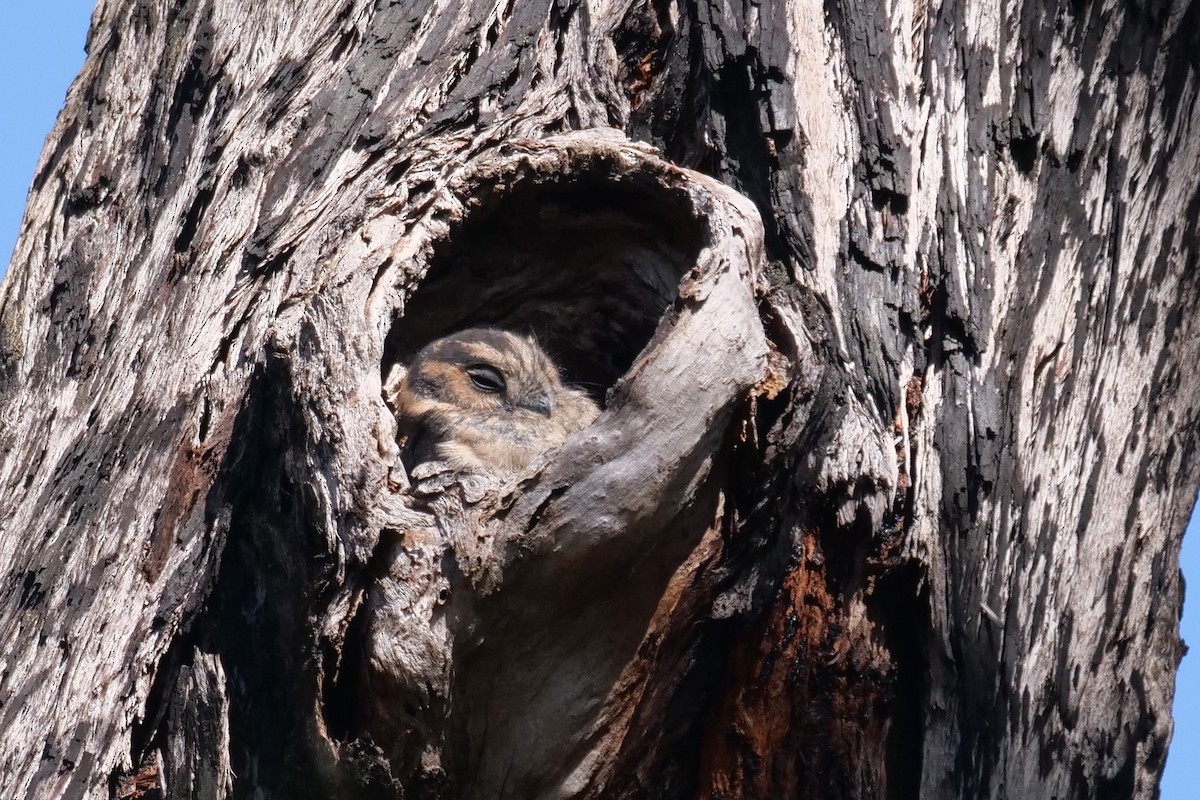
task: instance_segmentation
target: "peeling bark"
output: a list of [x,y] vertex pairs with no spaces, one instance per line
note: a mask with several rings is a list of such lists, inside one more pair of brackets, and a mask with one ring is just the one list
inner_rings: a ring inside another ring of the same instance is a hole
[[[232,0],[100,0],[83,68],[44,152],[0,303],[0,731],[0,797],[709,797],[1152,797],[1169,743],[1180,608],[1179,543],[1197,482],[1200,200],[1200,5],[842,4],[344,2],[275,8]],[[517,481],[452,476],[416,481],[401,466],[385,385],[422,344],[479,323],[530,331],[606,409],[598,421]]]

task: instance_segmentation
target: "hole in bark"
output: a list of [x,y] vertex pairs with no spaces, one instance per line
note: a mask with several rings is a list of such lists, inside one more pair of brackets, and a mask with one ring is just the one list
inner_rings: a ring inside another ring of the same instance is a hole
[[[255,792],[297,799],[335,797],[335,777],[325,765],[323,743],[310,727],[307,708],[312,707],[324,664],[333,664],[328,638],[313,630],[311,622],[323,599],[314,588],[328,585],[331,565],[319,527],[317,500],[294,475],[279,467],[286,453],[312,437],[290,391],[296,382],[285,359],[270,359],[251,379],[244,404],[232,423],[231,446],[218,469],[219,482],[236,490],[210,494],[205,506],[206,519],[228,519],[216,571],[198,571],[188,576],[197,581],[213,581],[204,603],[161,661],[146,703],[145,719],[133,728],[130,746],[135,757],[148,757],[157,749],[162,751],[163,785],[184,786],[183,776],[201,775],[190,796],[226,796],[212,787],[227,777],[234,782],[234,797],[252,796]],[[165,618],[182,604],[183,586],[164,590],[159,617]],[[224,763],[232,778],[220,771]]]
[[480,207],[436,249],[428,275],[406,305],[405,317],[396,323],[386,340],[383,370],[385,378],[392,365],[406,362],[427,342],[470,326],[492,326],[534,335],[561,365],[566,380],[588,390],[597,399],[629,366],[653,334],[661,315],[674,302],[681,277],[692,267],[702,242],[700,228],[685,200],[647,179],[644,186],[617,185],[594,177],[559,185],[524,187]]
[[[619,173],[599,159],[573,176],[518,177],[516,186],[490,186],[470,192],[471,211],[433,249],[426,277],[404,305],[403,317],[395,321],[386,339],[381,368],[386,381],[394,365],[407,363],[428,342],[467,327],[490,326],[533,335],[561,367],[565,381],[585,389],[597,400],[626,372],[651,339],[664,315],[677,301],[681,279],[695,267],[709,230],[689,193],[669,186],[671,178],[652,171]],[[369,743],[356,779],[380,786],[386,796],[392,781],[404,783],[404,797],[436,797],[442,781],[465,779],[479,756],[464,745],[478,734],[471,692],[480,688],[469,677],[502,675],[487,659],[497,657],[491,650],[471,650],[473,660],[456,661],[454,697],[465,704],[442,744],[437,726],[448,713],[443,689],[405,684],[392,687],[364,666],[370,633],[362,612],[347,632],[340,678],[325,698],[330,733],[346,753]],[[623,619],[653,612],[661,588],[683,556],[674,550],[693,541],[686,536],[667,536],[664,555],[642,559],[636,574],[642,581],[638,590],[623,588],[614,601],[595,587],[583,589],[573,582],[572,593],[618,605]],[[614,665],[632,655],[646,626],[634,623],[622,635],[610,634]],[[510,696],[551,696],[562,689],[526,686],[531,675],[520,671],[500,678]],[[383,708],[364,708],[362,696],[382,685],[381,692],[419,696],[421,703],[394,702]],[[590,690],[605,696],[593,683],[616,679],[619,670],[607,663],[588,676]],[[445,588],[436,593],[440,614],[456,615],[454,594]],[[436,770],[424,764],[424,746],[446,747]],[[579,641],[553,642],[553,651],[563,660]],[[482,622],[491,640],[518,635]],[[415,661],[427,654],[410,637],[396,646],[416,652]],[[443,575],[457,576],[459,566],[451,560],[442,568]],[[707,525],[715,512],[705,505],[697,515]],[[366,580],[389,565],[370,564]],[[591,629],[585,625],[574,636],[586,640]],[[705,530],[697,520],[686,531]],[[579,615],[595,614],[590,603]]]
[[1014,137],[1010,142],[1010,153],[1014,163],[1022,173],[1028,174],[1032,172],[1035,166],[1038,153],[1039,143],[1037,136],[1027,136],[1023,137]]
[[869,613],[878,626],[894,665],[894,680],[882,699],[890,706],[888,716],[891,721],[884,738],[885,755],[888,775],[887,798],[903,798],[919,796],[922,756],[920,744],[924,737],[924,712],[927,692],[922,677],[926,672],[924,637],[928,635],[923,626],[914,621],[923,620],[922,609],[927,607],[927,599],[919,567],[914,562],[906,562],[882,573],[877,580],[874,596],[869,603]]

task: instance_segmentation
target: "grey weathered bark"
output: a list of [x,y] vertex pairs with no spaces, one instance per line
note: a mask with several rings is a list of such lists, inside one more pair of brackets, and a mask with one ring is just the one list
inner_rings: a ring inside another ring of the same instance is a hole
[[[1197,482],[1200,200],[1200,3],[1156,5],[699,3],[622,1],[249,3],[235,0],[100,0],[82,73],[46,146],[0,304],[0,643],[0,797],[42,797],[1048,797],[1150,797],[1163,767],[1179,641],[1179,541]],[[464,479],[413,485],[400,464],[384,383],[423,342],[471,323],[531,329],[607,406],[597,423],[519,483]]]

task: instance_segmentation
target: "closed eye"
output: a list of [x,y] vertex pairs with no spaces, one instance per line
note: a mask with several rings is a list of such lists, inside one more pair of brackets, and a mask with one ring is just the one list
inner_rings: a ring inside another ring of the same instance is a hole
[[465,370],[475,387],[484,392],[490,393],[501,394],[506,391],[506,382],[504,376],[492,366],[484,364],[474,364],[466,367]]

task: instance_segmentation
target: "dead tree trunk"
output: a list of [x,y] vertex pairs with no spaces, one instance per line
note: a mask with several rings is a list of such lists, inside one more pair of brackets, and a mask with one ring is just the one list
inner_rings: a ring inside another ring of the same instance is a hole
[[[1152,797],[1164,762],[1179,641],[1179,539],[1199,479],[1200,4],[858,4],[524,1],[255,3],[232,0],[101,0],[83,71],[47,144],[0,304],[0,731],[0,797],[849,798]],[[606,408],[598,421],[517,483],[450,479],[416,487],[400,464],[386,382],[428,340],[480,323],[531,331]]]

